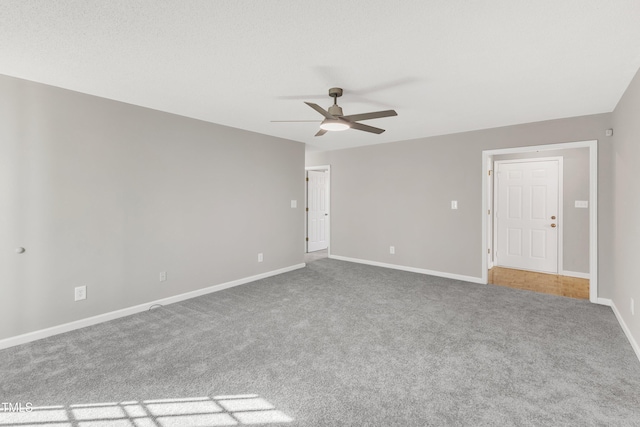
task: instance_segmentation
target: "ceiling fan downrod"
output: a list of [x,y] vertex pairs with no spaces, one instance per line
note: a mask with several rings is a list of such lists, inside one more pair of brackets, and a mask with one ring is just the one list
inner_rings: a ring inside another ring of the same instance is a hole
[[330,88],[329,91],[329,96],[330,96],[334,99],[334,103],[330,108],[329,106],[328,112],[333,116],[339,117],[344,115],[341,107],[337,105],[337,97],[341,97],[343,93],[343,89],[341,88]]

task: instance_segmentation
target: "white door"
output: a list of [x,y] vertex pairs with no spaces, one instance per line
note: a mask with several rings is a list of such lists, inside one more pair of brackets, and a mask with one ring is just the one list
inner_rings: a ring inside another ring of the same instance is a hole
[[496,222],[497,242],[495,262],[498,266],[558,274],[558,248],[559,164],[558,160],[533,161],[506,163],[496,162],[497,169],[496,210]]
[[307,177],[308,178],[307,185],[307,233],[308,239],[307,252],[311,252],[326,249],[328,248],[328,229],[327,225],[328,219],[328,206],[327,193],[328,183],[326,171],[315,171],[309,170]]

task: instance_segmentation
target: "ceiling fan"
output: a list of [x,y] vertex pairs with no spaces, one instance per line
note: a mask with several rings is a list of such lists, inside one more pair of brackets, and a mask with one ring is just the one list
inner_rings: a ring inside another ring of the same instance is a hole
[[337,98],[343,95],[343,88],[329,88],[329,96],[335,100],[333,104],[327,111],[315,103],[305,102],[305,103],[326,118],[320,123],[320,129],[314,136],[321,136],[330,131],[341,131],[349,129],[353,129],[378,134],[382,133],[386,130],[358,123],[358,121],[394,116],[398,116],[395,110],[389,110],[345,116],[341,107],[337,105]]

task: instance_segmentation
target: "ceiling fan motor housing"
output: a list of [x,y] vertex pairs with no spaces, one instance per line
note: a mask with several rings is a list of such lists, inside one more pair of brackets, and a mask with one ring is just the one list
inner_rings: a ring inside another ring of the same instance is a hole
[[343,112],[341,107],[337,105],[333,104],[335,105],[330,106],[328,110],[329,114],[336,117],[343,116]]

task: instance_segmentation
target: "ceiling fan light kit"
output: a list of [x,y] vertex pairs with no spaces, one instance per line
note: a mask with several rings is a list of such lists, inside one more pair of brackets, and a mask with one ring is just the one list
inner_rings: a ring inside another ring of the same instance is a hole
[[398,114],[393,110],[389,110],[345,116],[341,107],[337,105],[337,98],[343,95],[343,88],[329,88],[329,96],[333,98],[334,102],[327,111],[315,103],[305,102],[305,103],[326,118],[320,123],[320,129],[314,136],[322,136],[328,131],[343,131],[349,129],[353,129],[378,134],[382,133],[386,130],[366,125],[357,122],[359,121],[394,116]]
[[348,122],[342,121],[338,119],[325,119],[320,125],[321,129],[329,131],[342,131],[346,130],[350,128],[350,124]]

